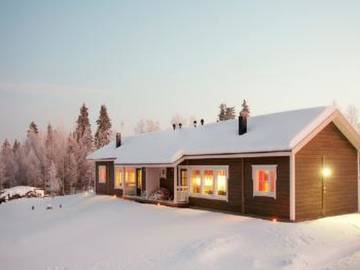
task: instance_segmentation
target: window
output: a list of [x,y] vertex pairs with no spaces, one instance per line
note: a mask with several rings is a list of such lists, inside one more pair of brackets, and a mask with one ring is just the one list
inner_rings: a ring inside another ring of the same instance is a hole
[[[185,182],[188,175],[190,176],[190,196],[203,198],[214,199],[227,200],[228,190],[227,192],[228,184],[227,186],[228,176],[228,168],[225,166],[187,166],[180,169],[180,181],[182,185]],[[189,171],[189,174],[186,173]]]
[[99,183],[106,183],[107,175],[107,169],[105,165],[102,165],[98,166],[98,179]]
[[214,194],[214,174],[213,170],[204,170],[204,174],[203,179],[204,180],[203,187],[203,193],[206,194]]
[[253,174],[253,196],[263,196],[276,198],[276,191],[277,169],[277,165],[254,165],[252,166]]
[[226,181],[226,175],[225,170],[218,170],[217,173],[217,195],[224,196],[226,196],[227,192]]
[[187,186],[187,169],[181,169],[180,172],[180,182],[179,186]]
[[135,182],[135,169],[133,168],[125,168],[125,182],[127,187],[135,187],[136,183]]
[[121,189],[122,187],[123,175],[123,171],[121,167],[115,167],[115,175],[114,188],[117,189]]
[[200,170],[193,170],[191,176],[191,192],[194,193],[200,193],[201,191],[201,174]]

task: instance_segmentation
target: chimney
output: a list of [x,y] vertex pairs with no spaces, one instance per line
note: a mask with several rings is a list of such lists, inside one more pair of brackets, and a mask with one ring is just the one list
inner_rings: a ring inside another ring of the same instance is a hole
[[250,114],[249,108],[246,102],[246,100],[244,100],[242,106],[243,109],[242,110],[240,113],[239,119],[238,122],[238,133],[239,135],[243,135],[243,134],[247,133],[247,119],[249,118],[249,114]]
[[121,138],[121,133],[116,133],[116,148],[120,147],[122,143]]
[[200,121],[202,127],[204,124],[204,119],[202,119]]
[[172,125],[174,131],[176,128],[176,124],[174,123]]
[[196,128],[197,126],[197,121],[195,119],[193,122],[194,127]]

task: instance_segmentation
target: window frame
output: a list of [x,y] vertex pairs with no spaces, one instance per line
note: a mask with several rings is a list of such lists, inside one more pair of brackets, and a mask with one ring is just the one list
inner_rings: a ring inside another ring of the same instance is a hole
[[[187,185],[189,193],[189,197],[215,200],[228,201],[229,191],[229,165],[208,165],[210,166],[204,165],[191,165],[189,166],[179,166],[179,173],[183,169],[187,169],[187,181],[188,181]],[[204,191],[204,170],[212,170],[214,179],[213,194],[207,194],[203,193]],[[201,183],[200,188],[200,193],[192,193],[192,189],[191,185],[192,181],[192,170],[200,170]],[[226,195],[218,195],[218,189],[217,178],[219,170],[224,170],[225,174],[225,187]]]
[[[106,184],[108,179],[108,168],[107,168],[108,166],[104,164],[99,164],[98,167],[98,183],[101,184]],[[105,170],[105,179],[103,180],[101,180],[101,174],[100,176],[101,168],[104,168]]]
[[[252,165],[252,170],[253,190],[253,197],[269,197],[275,199],[276,199],[277,191],[277,184],[278,166],[277,164],[273,164],[269,165],[268,164],[264,165]],[[259,181],[259,179],[257,178],[258,172],[261,170],[275,171],[275,177],[273,187],[274,185],[274,191],[268,191],[266,192],[262,191],[258,191]]]

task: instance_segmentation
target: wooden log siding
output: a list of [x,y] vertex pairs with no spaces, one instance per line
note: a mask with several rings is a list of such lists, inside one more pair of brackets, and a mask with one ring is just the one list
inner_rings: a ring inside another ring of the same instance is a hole
[[298,221],[322,217],[321,204],[321,198],[322,194],[321,183],[322,156],[325,156],[325,165],[332,169],[332,174],[329,178],[325,180],[326,193],[324,198],[325,206],[325,214],[326,216],[357,212],[357,151],[332,122],[320,132],[320,133],[298,152],[295,157],[296,201],[296,220]]
[[[244,158],[244,173],[242,171],[242,158],[230,159],[208,159],[186,160],[179,165],[225,165],[229,166],[228,192],[228,201],[206,199],[202,198],[196,198],[190,197],[189,202],[191,206],[212,209],[242,213],[242,179],[244,175],[245,203],[244,208],[245,214],[269,217],[276,217],[284,219],[289,219],[289,185],[290,171],[289,156],[283,157]],[[258,165],[273,164],[278,165],[277,180],[277,197],[276,199],[265,197],[253,197],[252,165]]]

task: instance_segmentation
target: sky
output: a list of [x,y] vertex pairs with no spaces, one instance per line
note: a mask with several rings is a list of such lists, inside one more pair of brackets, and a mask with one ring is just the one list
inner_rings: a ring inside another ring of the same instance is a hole
[[115,130],[129,135],[140,118],[158,120],[163,128],[169,128],[173,114],[180,114],[186,117],[204,118],[206,122],[215,122],[219,104],[224,102],[239,109],[244,98],[248,101],[252,115],[316,106],[329,105],[335,102],[344,108],[351,104],[360,108],[360,1],[292,1],[238,0],[216,1],[191,0],[173,1],[162,0],[74,1],[0,1],[0,140],[6,139],[23,138],[30,122],[35,121],[42,130],[50,122],[55,126],[73,130],[80,106],[84,103],[89,107],[93,130],[101,105],[106,104]]

